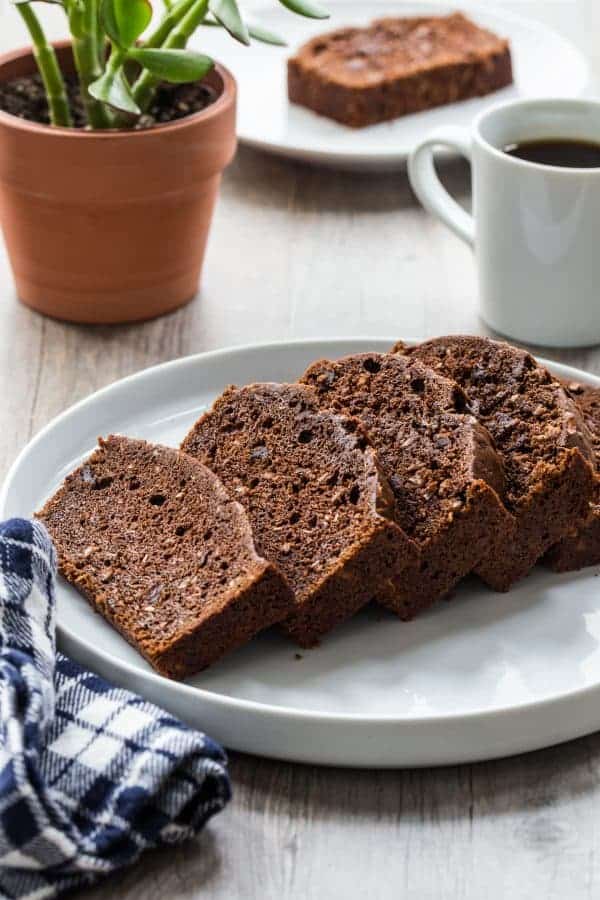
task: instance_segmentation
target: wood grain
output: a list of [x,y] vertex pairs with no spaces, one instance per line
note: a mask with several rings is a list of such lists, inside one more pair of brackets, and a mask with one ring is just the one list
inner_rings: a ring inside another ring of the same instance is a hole
[[[600,890],[600,735],[595,735],[554,749],[493,763],[441,769],[387,772],[352,771],[299,766],[232,754],[231,767],[236,793],[232,804],[197,840],[181,848],[147,855],[139,865],[84,894],[89,900],[110,897],[122,900],[233,900],[333,900],[339,898],[458,900],[597,897]],[[477,316],[474,266],[469,250],[416,206],[403,173],[379,176],[335,173],[287,163],[243,149],[226,175],[211,240],[201,294],[191,305],[173,315],[141,326],[110,328],[78,327],[42,319],[15,302],[5,256],[0,253],[0,389],[1,393],[0,466],[3,472],[30,436],[56,414],[87,393],[143,367],[186,354],[231,344],[319,335],[373,335],[412,338],[456,331],[486,332]],[[552,357],[600,373],[600,349],[547,353]],[[461,162],[443,167],[450,188],[463,200],[468,194],[467,169]]]
[[480,900],[484,897],[517,900],[597,897],[600,875],[597,858],[598,823],[600,736],[595,736],[545,751],[486,764],[429,770],[374,772],[318,768],[272,762],[235,754],[231,766],[236,792],[233,804],[199,839],[178,850],[149,854],[143,864],[84,895],[91,900],[112,896],[132,900],[160,900],[164,897],[261,900],[364,898],[383,900],[400,897],[412,900]]

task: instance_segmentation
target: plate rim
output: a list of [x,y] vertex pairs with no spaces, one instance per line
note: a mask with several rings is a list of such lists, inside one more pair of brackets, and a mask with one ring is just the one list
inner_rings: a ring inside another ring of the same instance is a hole
[[[406,144],[398,149],[386,148],[373,151],[361,151],[322,147],[316,149],[295,143],[274,142],[250,136],[238,126],[238,140],[243,145],[278,156],[319,164],[383,166],[405,162],[413,149]],[[501,21],[535,32],[544,41],[550,36],[576,57],[581,68],[582,84],[578,97],[584,96],[591,82],[591,67],[585,55],[575,42],[550,25],[514,11],[501,8],[491,9],[481,2],[468,3],[464,10],[465,14]],[[452,4],[443,0],[424,0],[423,7],[437,10],[441,14],[455,8]],[[263,3],[252,8],[252,15],[258,19],[273,8]],[[421,5],[411,0],[398,0],[397,5],[401,13],[401,7]],[[361,0],[343,0],[344,5],[361,6]],[[324,28],[329,20],[323,20]],[[501,105],[503,101],[499,100],[495,105]],[[334,0],[332,8],[337,6]]]
[[[357,726],[414,726],[426,728],[438,725],[456,725],[460,723],[538,711],[569,701],[583,699],[600,692],[600,676],[596,683],[558,693],[546,698],[490,708],[478,708],[460,712],[418,716],[407,716],[386,714],[343,713],[272,704],[225,695],[193,685],[168,679],[151,670],[147,671],[126,660],[114,659],[107,651],[91,645],[57,619],[58,641],[73,646],[93,665],[97,657],[101,666],[120,670],[130,683],[136,680],[147,680],[159,690],[165,686],[191,699],[200,699],[217,711],[251,712],[265,717],[318,725],[327,722]],[[81,399],[53,418],[30,439],[9,468],[0,491],[0,518],[4,518],[12,483],[34,449],[71,416],[115,390],[164,371],[194,366],[207,360],[218,359],[260,351],[283,351],[290,347],[309,347],[326,344],[335,347],[359,343],[381,345],[375,348],[377,353],[392,346],[393,340],[388,337],[351,336],[308,338],[241,344],[192,354],[149,366],[115,381]],[[537,360],[557,375],[600,387],[600,376],[575,367],[536,356]],[[420,342],[417,338],[406,341],[411,344]]]

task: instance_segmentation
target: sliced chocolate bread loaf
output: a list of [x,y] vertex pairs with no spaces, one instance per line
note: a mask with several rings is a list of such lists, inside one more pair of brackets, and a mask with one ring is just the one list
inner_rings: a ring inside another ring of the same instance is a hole
[[365,27],[347,27],[314,37],[302,46],[288,61],[288,94],[291,101],[352,127],[362,127],[441,105],[490,93],[512,83],[511,57],[508,41],[477,25],[460,12],[445,16],[383,18]]
[[495,559],[483,560],[476,570],[487,583],[499,590],[507,590],[511,584],[526,574],[548,549],[585,519],[594,490],[594,476],[591,464],[592,454],[589,432],[576,405],[559,382],[528,353],[504,343],[485,338],[465,336],[449,336],[428,341],[415,347],[397,344],[395,351],[410,358],[420,360],[442,374],[455,380],[466,391],[472,411],[489,431],[503,460],[507,479],[505,501],[517,521],[516,534],[508,539]]
[[380,472],[374,451],[369,446],[357,421],[321,409],[315,391],[304,385],[257,384],[241,388],[229,387],[186,436],[182,449],[214,470],[248,512],[259,552],[282,568],[295,593],[296,609],[283,625],[285,631],[300,644],[308,647],[338,623],[346,619],[415,565],[418,548],[391,519],[393,499],[389,486]]
[[549,550],[543,561],[555,572],[565,572],[600,564],[600,389],[587,384],[566,382],[565,387],[580,409],[590,433],[594,452],[596,475],[596,487],[594,499],[590,505],[588,514],[582,526],[565,537]]
[[466,409],[466,397],[455,382],[441,376],[418,361],[389,354],[365,353],[334,361],[322,360],[311,365],[301,380],[316,389],[323,405],[361,420],[395,495],[395,519],[405,532],[417,542],[422,558],[396,587],[396,592],[377,598],[404,618],[409,618],[447,593],[483,560],[494,559],[499,546],[506,542],[514,530],[515,523],[500,499],[504,491],[503,465],[485,428]]
[[220,480],[198,462],[178,451],[119,436],[111,436],[71,475],[38,515],[50,532],[58,551],[60,571],[90,602],[161,674],[180,679],[203,669],[268,626],[283,619],[293,607],[293,594],[279,570],[256,553],[248,518],[240,505],[231,500]]

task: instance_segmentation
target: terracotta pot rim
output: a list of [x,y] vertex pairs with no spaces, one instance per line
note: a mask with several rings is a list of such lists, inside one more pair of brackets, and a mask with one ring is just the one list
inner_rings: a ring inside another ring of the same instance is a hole
[[[0,110],[0,123],[19,130],[42,133],[46,136],[67,137],[77,140],[142,140],[158,133],[177,131],[197,123],[201,120],[208,120],[220,114],[223,107],[231,103],[235,97],[235,79],[231,72],[221,64],[216,61],[214,69],[222,79],[223,89],[216,101],[205,109],[173,121],[138,130],[130,129],[109,129],[87,130],[48,125],[21,118]],[[0,68],[16,59],[26,56],[33,56],[32,48],[28,45],[23,47],[0,54]],[[69,39],[51,42],[53,47],[60,50],[72,46]]]

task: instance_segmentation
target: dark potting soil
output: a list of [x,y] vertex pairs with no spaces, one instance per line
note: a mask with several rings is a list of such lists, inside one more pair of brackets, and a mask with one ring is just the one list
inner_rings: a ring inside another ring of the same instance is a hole
[[[206,84],[197,82],[189,84],[173,85],[164,84],[159,86],[155,99],[148,113],[143,115],[132,126],[138,129],[173,121],[203,110],[214,102],[217,98],[216,92]],[[24,119],[43,124],[50,124],[48,107],[41,78],[38,74],[32,76],[19,78],[0,83],[0,110]],[[66,78],[66,86],[75,127],[82,128],[87,126],[77,78]]]

